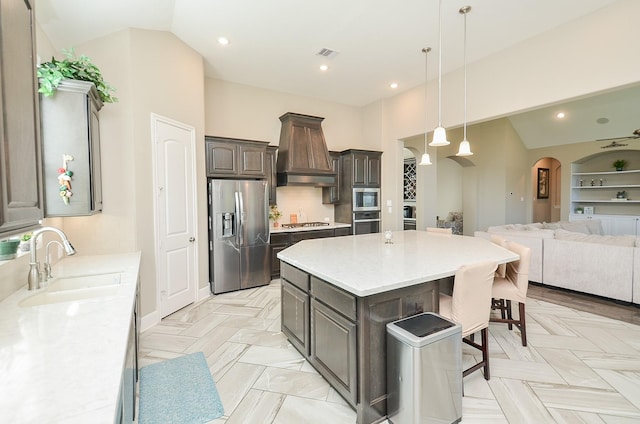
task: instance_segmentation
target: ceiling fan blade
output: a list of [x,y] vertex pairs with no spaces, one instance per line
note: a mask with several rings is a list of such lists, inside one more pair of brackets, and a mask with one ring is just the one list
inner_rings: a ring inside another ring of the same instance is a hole
[[595,141],[610,141],[627,140],[632,139],[639,138],[640,136],[627,136],[623,137],[618,137],[602,139],[598,139]]

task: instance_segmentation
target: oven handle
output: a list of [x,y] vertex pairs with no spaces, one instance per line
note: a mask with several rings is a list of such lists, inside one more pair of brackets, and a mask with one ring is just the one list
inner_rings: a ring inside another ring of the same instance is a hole
[[379,219],[365,219],[363,220],[353,220],[354,224],[356,222],[378,222],[381,220]]

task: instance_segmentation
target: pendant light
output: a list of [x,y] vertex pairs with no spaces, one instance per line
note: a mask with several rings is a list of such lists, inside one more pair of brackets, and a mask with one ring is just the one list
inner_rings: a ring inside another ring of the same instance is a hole
[[459,11],[459,13],[464,15],[464,122],[463,139],[460,143],[458,152],[455,156],[470,156],[474,154],[471,151],[470,144],[467,140],[467,61],[466,57],[467,41],[467,14],[471,11],[471,6],[463,6]]
[[[427,128],[426,125],[428,125],[427,117],[428,101],[427,103],[428,98],[427,94],[428,78],[427,79],[428,71],[428,54],[431,50],[430,46],[422,49],[422,51],[425,55],[425,124],[425,128]],[[424,138],[425,144],[425,148],[419,165],[431,165],[430,157],[427,150],[427,137],[429,131],[425,130]]]
[[432,146],[444,146],[450,144],[446,137],[446,131],[442,125],[441,120],[442,113],[441,112],[442,84],[442,27],[441,10],[442,0],[440,0],[439,3],[439,62],[438,89],[439,90],[438,97],[438,125],[434,130],[432,142],[429,144]]

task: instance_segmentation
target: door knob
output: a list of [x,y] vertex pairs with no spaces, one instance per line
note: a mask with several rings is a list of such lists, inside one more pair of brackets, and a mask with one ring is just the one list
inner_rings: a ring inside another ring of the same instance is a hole
[[189,242],[193,243],[195,240],[195,238],[194,237],[190,237],[189,240]]

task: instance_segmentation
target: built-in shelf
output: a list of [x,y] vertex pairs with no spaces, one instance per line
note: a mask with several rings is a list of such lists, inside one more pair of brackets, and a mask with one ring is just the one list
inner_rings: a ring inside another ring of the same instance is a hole
[[[572,164],[572,170],[570,186],[571,190],[570,213],[572,214],[584,207],[589,206],[593,209],[593,214],[617,216],[640,216],[640,151],[634,150],[625,150],[600,153]],[[613,162],[622,158],[626,159],[629,170],[616,171],[612,169]],[[620,200],[616,198],[620,192],[624,192],[625,200]]]

